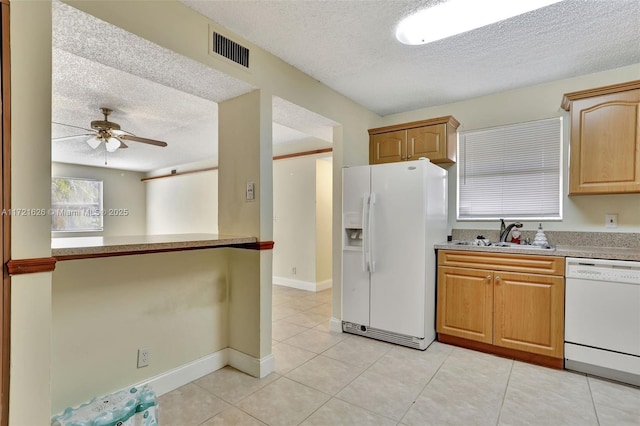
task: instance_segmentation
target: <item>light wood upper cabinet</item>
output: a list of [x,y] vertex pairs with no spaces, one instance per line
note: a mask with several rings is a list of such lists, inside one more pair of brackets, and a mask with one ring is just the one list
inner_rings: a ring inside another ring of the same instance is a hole
[[485,253],[481,252],[439,251],[438,256],[437,311],[436,329],[438,333],[554,358],[563,358],[564,330],[564,262],[561,257]]
[[569,191],[569,195],[592,194],[634,193],[640,192],[640,81],[633,82],[565,94],[562,107],[571,111],[571,129]]
[[370,139],[370,164],[375,164],[402,161],[410,161],[425,157],[434,163],[452,163],[456,161],[457,130],[459,123],[452,116],[446,116],[433,119],[420,121],[373,129],[369,129]]
[[371,144],[375,155],[376,163],[385,163],[403,161],[406,157],[406,131],[397,131],[395,132],[390,132],[374,135],[371,138]]

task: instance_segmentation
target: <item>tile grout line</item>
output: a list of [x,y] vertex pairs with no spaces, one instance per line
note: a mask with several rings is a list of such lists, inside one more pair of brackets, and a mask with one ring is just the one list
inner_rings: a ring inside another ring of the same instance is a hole
[[502,413],[508,390],[510,382],[511,382],[511,378],[515,364],[515,360],[511,360],[511,366],[509,374],[509,377],[506,384],[503,396],[496,421],[496,425],[499,425]]
[[595,415],[597,424],[600,425],[600,421],[599,419],[598,412],[593,395],[593,392],[591,388],[591,383],[589,379],[589,375],[587,374],[586,373],[585,377],[588,386],[589,392],[594,410]]
[[[431,377],[416,396],[413,401],[405,411],[397,424],[400,424],[405,417],[411,409],[417,400],[424,391],[429,385],[433,379],[438,373],[446,361],[454,351],[452,349],[447,355],[440,364],[436,370]],[[438,341],[434,340],[429,346]],[[428,350],[428,347],[424,350]]]
[[[343,402],[357,407],[364,410],[369,413],[378,416],[388,419],[397,423],[398,425],[401,421],[402,417],[398,420],[382,414],[374,412],[365,407],[360,406],[359,404],[348,401],[341,398],[336,395],[339,393],[350,385],[366,372],[372,367],[381,359],[386,355],[395,347],[400,346],[395,344],[391,343],[391,347],[379,357],[369,365],[353,379],[344,386],[332,397]],[[354,365],[340,360],[335,360],[342,362],[348,365]],[[332,359],[336,359],[330,357],[326,357]],[[349,338],[350,334],[347,338]]]
[[[350,385],[373,366],[377,362],[390,352],[395,347],[399,345],[391,344],[389,348],[371,363],[367,366],[356,376],[337,391],[335,395],[332,395],[320,390],[299,382],[287,376],[290,373],[303,366],[312,360],[322,355],[329,359],[340,362],[348,366],[358,367],[357,366],[322,354],[328,351],[351,337],[348,334],[345,338],[321,352],[299,366],[282,375],[282,376],[294,382],[329,396],[329,399],[317,408],[298,424],[301,424],[308,419],[315,413],[327,404],[333,399],[336,399],[343,402],[357,407],[375,416],[378,416],[400,424],[403,416],[399,420],[377,413],[373,412],[366,408],[354,403],[344,400],[336,395]],[[297,314],[293,314],[277,320],[279,321]],[[316,306],[302,312],[307,312],[318,307]],[[315,327],[307,328],[310,329],[315,329]]]

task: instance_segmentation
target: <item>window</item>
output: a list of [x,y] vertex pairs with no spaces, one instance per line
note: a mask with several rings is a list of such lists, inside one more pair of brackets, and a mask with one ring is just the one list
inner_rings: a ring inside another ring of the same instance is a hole
[[103,182],[99,180],[53,177],[52,182],[52,231],[67,231],[78,232],[103,231],[102,203],[103,195]]
[[514,220],[523,219],[561,219],[562,171],[561,165],[562,149],[562,117],[461,133],[459,143],[457,220],[495,220],[501,218]]

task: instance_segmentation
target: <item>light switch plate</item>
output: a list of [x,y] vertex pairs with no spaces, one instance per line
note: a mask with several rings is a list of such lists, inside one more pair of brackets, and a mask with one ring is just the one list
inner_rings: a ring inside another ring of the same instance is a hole
[[253,182],[247,182],[246,189],[246,201],[254,201],[255,199],[255,183]]

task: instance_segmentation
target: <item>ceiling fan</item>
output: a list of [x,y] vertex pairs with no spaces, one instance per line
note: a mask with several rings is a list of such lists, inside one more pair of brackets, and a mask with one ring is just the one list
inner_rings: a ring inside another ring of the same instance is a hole
[[53,141],[60,141],[83,137],[89,137],[85,142],[95,150],[101,143],[104,143],[107,152],[114,152],[119,149],[128,148],[124,141],[130,141],[143,143],[163,147],[167,146],[166,142],[136,136],[129,132],[120,129],[120,125],[114,122],[108,121],[108,116],[111,114],[112,110],[108,108],[100,108],[101,113],[104,115],[104,120],[99,120],[91,121],[91,129],[81,127],[57,122],[52,123],[75,128],[91,132],[78,135],[52,138]]

